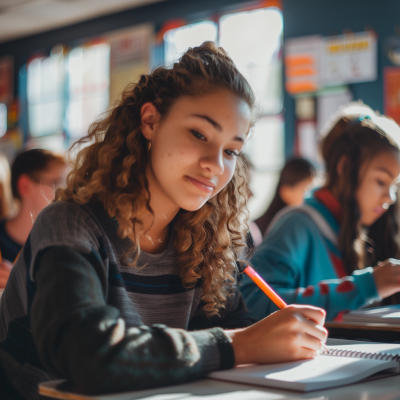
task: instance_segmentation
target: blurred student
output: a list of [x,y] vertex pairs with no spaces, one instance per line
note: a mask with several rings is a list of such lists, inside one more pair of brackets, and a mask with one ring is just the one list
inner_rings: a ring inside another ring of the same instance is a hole
[[[55,190],[65,179],[66,166],[63,157],[46,150],[38,149],[33,149],[19,153],[13,163],[11,169],[11,184],[12,194],[14,198],[18,203],[18,214],[13,218],[8,220],[4,219],[0,221],[0,250],[3,263],[8,263],[9,270],[20,252],[32,228],[34,221],[41,210],[54,200],[55,194]],[[4,287],[4,277],[0,282],[0,287]],[[3,267],[3,275],[7,272]]]
[[[12,211],[13,205],[13,201],[11,191],[11,178],[10,167],[7,159],[4,155],[0,154],[0,222],[10,217]],[[1,260],[0,256],[0,289],[4,287],[7,281],[12,265],[9,261],[5,260]]]
[[[275,223],[251,260],[257,271],[284,299],[289,304],[310,304],[324,308],[330,321],[335,318],[343,311],[357,308],[387,297],[400,291],[400,262],[396,260],[385,260],[391,257],[399,257],[399,233],[396,188],[400,171],[399,149],[389,133],[398,134],[400,129],[393,121],[377,115],[368,107],[357,103],[341,112],[322,143],[322,153],[326,165],[327,179],[325,186],[314,192],[312,197],[306,200],[304,206],[284,212]],[[250,309],[260,320],[277,309],[262,293],[254,288],[254,284],[244,277],[242,291]],[[367,242],[374,252],[367,253]],[[367,265],[376,265],[375,270]]]
[[280,175],[274,196],[266,212],[260,217],[254,221],[263,235],[265,234],[271,221],[280,210],[287,206],[297,206],[302,204],[304,200],[304,194],[311,186],[316,173],[314,165],[304,158],[294,158],[287,161],[287,162],[281,171]]
[[[252,120],[253,92],[226,52],[211,42],[206,42],[201,46],[189,49],[172,68],[160,67],[126,88],[119,103],[106,117],[90,126],[88,137],[78,142],[88,144],[77,154],[76,163],[67,178],[67,187],[57,192],[57,200],[41,213],[10,276],[0,308],[0,362],[7,386],[30,400],[37,400],[37,383],[56,377],[70,379],[76,390],[88,394],[134,390],[181,383],[203,377],[209,372],[244,363],[270,363],[315,357],[326,338],[323,310],[313,307],[291,306],[248,328],[254,322],[235,287],[237,253],[242,248],[245,231],[246,182],[248,177],[240,153],[247,139]],[[11,336],[2,333],[8,331],[17,335],[17,345]]]

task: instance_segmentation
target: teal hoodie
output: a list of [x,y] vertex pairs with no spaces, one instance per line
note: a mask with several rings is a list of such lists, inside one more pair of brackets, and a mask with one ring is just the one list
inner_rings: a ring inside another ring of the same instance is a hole
[[[341,311],[356,309],[375,301],[380,300],[373,275],[372,267],[354,271],[351,276],[340,277],[332,262],[331,254],[341,260],[341,255],[337,247],[324,237],[311,217],[299,211],[292,211],[279,219],[273,226],[268,235],[252,257],[251,262],[254,268],[263,279],[289,304],[305,304],[317,306],[327,310],[327,320],[333,320]],[[275,304],[243,273],[241,291],[250,309],[260,320],[278,309]],[[337,235],[339,231],[339,225],[328,208],[314,197],[310,197],[304,203],[312,207],[320,213]]]

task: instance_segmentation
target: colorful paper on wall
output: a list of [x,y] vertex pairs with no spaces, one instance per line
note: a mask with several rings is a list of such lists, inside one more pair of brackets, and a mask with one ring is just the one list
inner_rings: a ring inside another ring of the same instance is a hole
[[14,65],[12,56],[7,56],[9,57],[4,57],[0,58],[0,103],[7,103],[12,100],[13,96],[13,71]]
[[287,92],[294,94],[308,92],[313,92],[319,89],[319,63],[321,43],[321,36],[308,36],[299,38],[287,39],[285,43],[285,56],[284,61],[285,65],[286,85],[285,85]]
[[384,114],[392,118],[400,125],[400,67],[385,67],[384,70]]

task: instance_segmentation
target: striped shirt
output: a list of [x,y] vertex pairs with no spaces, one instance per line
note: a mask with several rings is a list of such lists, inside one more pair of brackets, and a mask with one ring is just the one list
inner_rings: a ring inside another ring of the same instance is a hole
[[[159,254],[140,253],[138,268],[122,266],[120,260],[133,244],[129,239],[122,239],[117,236],[118,222],[110,217],[98,202],[84,205],[60,201],[50,205],[38,216],[31,233],[11,274],[0,303],[0,374],[13,399],[38,400],[37,385],[43,381],[58,378],[68,378],[81,393],[94,394],[139,389],[183,382],[198,378],[211,371],[231,367],[234,362],[233,350],[226,335],[218,326],[228,328],[246,326],[254,322],[237,291],[221,317],[206,318],[200,301],[202,290],[200,280],[192,289],[186,289],[180,280],[174,247],[175,232],[172,226],[165,250]],[[187,329],[205,329],[209,329],[188,333]]]

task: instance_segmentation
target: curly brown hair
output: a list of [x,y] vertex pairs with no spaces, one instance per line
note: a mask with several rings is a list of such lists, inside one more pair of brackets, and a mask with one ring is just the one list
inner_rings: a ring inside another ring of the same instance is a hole
[[[83,204],[93,200],[100,201],[111,217],[116,217],[119,223],[119,237],[124,238],[129,237],[132,241],[132,251],[121,259],[122,263],[135,266],[140,253],[139,238],[144,233],[141,215],[146,210],[154,215],[150,205],[150,193],[145,171],[148,160],[147,141],[142,134],[140,112],[144,103],[149,102],[154,104],[163,119],[180,96],[198,96],[220,89],[227,89],[234,95],[243,100],[253,109],[255,100],[251,87],[224,50],[211,42],[205,42],[199,47],[191,48],[170,68],[160,67],[147,75],[142,75],[138,83],[128,85],[111,111],[90,126],[88,135],[71,147],[70,152],[76,155],[73,168],[67,178],[67,188],[57,191],[56,200],[66,200]],[[239,155],[233,177],[227,186],[197,211],[180,210],[174,221],[176,233],[175,248],[177,252],[181,280],[187,289],[193,287],[198,280],[202,279],[204,310],[208,316],[216,315],[225,307],[230,295],[236,272],[235,260],[242,246],[246,231],[248,214],[246,206],[247,198],[246,186],[249,176],[243,160]]]
[[[352,105],[364,108],[363,113],[367,112],[367,116],[361,113],[343,115],[338,119],[325,138],[322,144],[322,154],[326,165],[327,177],[326,186],[332,191],[336,190],[339,202],[342,208],[342,221],[339,236],[339,247],[341,251],[346,272],[350,275],[354,270],[364,268],[371,263],[375,265],[380,261],[399,256],[400,242],[398,207],[398,199],[391,205],[386,213],[371,226],[367,227],[362,226],[360,221],[361,215],[356,199],[356,192],[359,186],[359,171],[363,164],[372,159],[382,152],[392,152],[399,153],[399,148],[392,138],[374,122],[379,119],[389,121],[387,118],[377,115],[368,107],[359,102]],[[337,169],[338,162],[344,156],[346,157],[341,176]]]

